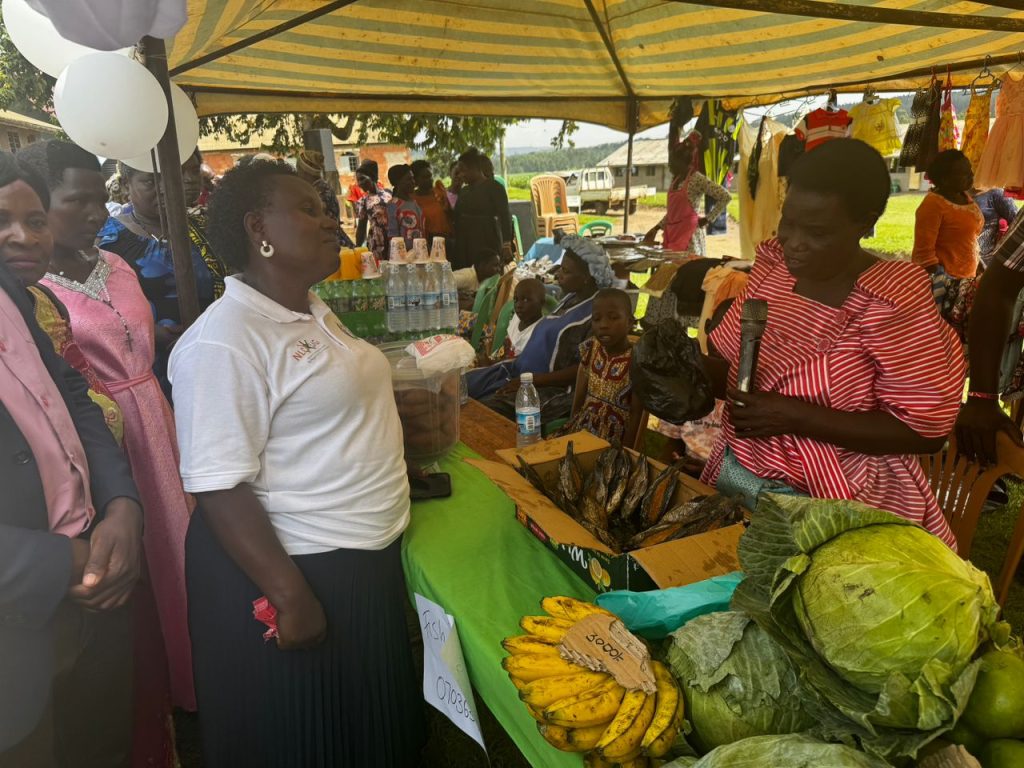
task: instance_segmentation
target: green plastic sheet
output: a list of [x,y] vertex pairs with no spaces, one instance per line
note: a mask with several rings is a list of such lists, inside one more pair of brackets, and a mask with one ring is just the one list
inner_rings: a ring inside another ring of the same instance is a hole
[[559,561],[515,519],[513,502],[483,474],[462,459],[478,456],[460,442],[450,456],[441,462],[441,471],[451,474],[453,493],[450,498],[413,503],[410,525],[403,538],[403,559],[408,589],[437,602],[454,617],[473,688],[534,767],[581,766],[581,756],[554,750],[541,736],[500,663],[506,654],[500,640],[523,631],[517,626],[522,615],[542,613],[539,600],[548,595],[566,595],[593,602],[596,593]]

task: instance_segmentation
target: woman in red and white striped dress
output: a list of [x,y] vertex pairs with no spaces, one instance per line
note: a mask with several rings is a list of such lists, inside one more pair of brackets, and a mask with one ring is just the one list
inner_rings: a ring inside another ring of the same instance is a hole
[[[729,492],[787,489],[820,498],[852,499],[911,518],[955,548],[956,543],[915,455],[938,451],[953,426],[962,397],[966,366],[959,342],[936,310],[927,274],[920,267],[904,261],[882,261],[859,246],[884,210],[890,187],[888,170],[879,153],[860,141],[838,138],[804,155],[792,170],[777,239],[761,243],[745,294],[736,302],[709,339],[728,366],[728,397],[722,433],[710,457],[702,479]],[[742,305],[746,298],[766,299],[769,309],[755,379],[755,392],[746,394],[735,391]],[[709,359],[722,386],[726,383],[724,361]]]

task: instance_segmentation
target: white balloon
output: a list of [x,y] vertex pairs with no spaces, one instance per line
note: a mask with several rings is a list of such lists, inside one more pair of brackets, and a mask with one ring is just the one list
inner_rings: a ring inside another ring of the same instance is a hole
[[[56,30],[50,19],[31,8],[22,0],[2,0],[2,12],[4,24],[12,42],[18,50],[34,67],[56,78],[74,60],[97,52],[96,50],[65,39]],[[126,57],[132,48],[125,48],[113,53]]]
[[[171,83],[171,100],[179,154],[182,164],[191,156],[197,145],[200,131],[199,120],[195,107],[185,92],[178,85]],[[137,157],[121,160],[124,164],[134,169],[149,173],[154,171],[152,156],[149,151]],[[156,168],[159,169],[159,161]]]
[[[54,109],[60,125],[71,139],[87,151],[110,158],[120,159],[139,156],[156,144],[163,135],[168,119],[168,109],[163,90],[150,72],[138,62],[115,53],[102,52],[87,55],[70,63],[58,78],[54,90]],[[109,103],[112,98],[125,107],[124,116],[119,119],[102,112],[102,105]]]

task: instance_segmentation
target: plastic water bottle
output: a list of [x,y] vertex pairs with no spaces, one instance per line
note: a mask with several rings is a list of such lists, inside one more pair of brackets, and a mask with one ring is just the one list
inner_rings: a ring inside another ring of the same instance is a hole
[[349,281],[351,288],[351,308],[349,314],[350,322],[348,326],[350,331],[359,338],[366,338],[370,335],[368,326],[369,316],[369,280],[360,279]]
[[424,329],[424,321],[422,304],[424,289],[422,276],[416,264],[410,264],[405,266],[406,272],[406,301],[408,322],[407,326],[409,334],[415,337],[421,336]]
[[442,298],[441,321],[442,329],[449,333],[455,333],[458,327],[459,313],[458,291],[450,263],[445,262],[442,264],[441,283]]
[[331,300],[330,304],[336,315],[339,319],[351,312],[351,293],[352,281],[344,280],[334,280],[329,284],[332,285],[331,292]]
[[441,308],[440,265],[431,263],[422,265],[423,275],[423,299],[424,331],[435,333],[441,329]]
[[406,302],[406,278],[401,264],[387,263],[387,329],[389,334],[396,338],[400,338],[408,331],[408,322]]
[[516,444],[518,448],[536,443],[541,440],[541,416],[539,395],[533,383],[533,373],[523,373],[520,378],[521,382],[520,387],[516,395],[515,405],[517,428],[517,435]]
[[368,337],[375,343],[382,342],[387,334],[386,314],[387,308],[387,301],[385,280],[382,276],[364,280],[368,297],[367,330]]

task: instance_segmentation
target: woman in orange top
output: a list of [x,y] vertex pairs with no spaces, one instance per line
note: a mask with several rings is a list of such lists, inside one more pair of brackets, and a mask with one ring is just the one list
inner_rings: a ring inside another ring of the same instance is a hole
[[984,216],[969,193],[973,185],[973,172],[969,159],[959,150],[947,150],[938,154],[928,169],[928,175],[933,187],[917,210],[912,261],[931,273],[941,269],[950,277],[959,279],[975,277],[979,267],[978,237],[984,226]]
[[452,210],[446,191],[439,180],[435,185],[430,164],[427,160],[416,160],[411,165],[416,185],[413,198],[423,211],[425,235],[431,244],[435,236],[449,238],[453,235]]

